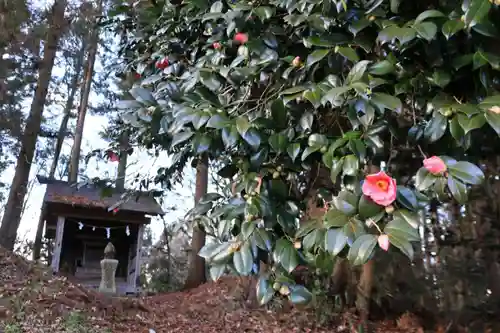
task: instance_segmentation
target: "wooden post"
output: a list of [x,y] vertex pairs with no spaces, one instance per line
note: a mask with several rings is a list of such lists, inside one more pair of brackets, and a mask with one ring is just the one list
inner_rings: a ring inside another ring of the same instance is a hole
[[135,269],[133,282],[136,293],[138,290],[138,285],[137,280],[140,275],[142,259],[142,248],[144,229],[144,225],[140,225],[138,230],[137,239],[137,244],[135,265]]
[[61,216],[59,216],[57,222],[55,245],[55,246],[53,254],[51,266],[52,266],[52,270],[54,274],[58,273],[59,269],[61,252],[62,246],[63,236],[64,232],[65,218]]

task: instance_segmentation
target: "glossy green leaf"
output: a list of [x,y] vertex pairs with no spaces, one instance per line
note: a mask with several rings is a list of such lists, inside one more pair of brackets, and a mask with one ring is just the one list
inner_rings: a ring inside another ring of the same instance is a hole
[[484,99],[478,106],[483,109],[488,110],[491,108],[496,107],[500,107],[500,94],[495,95],[491,96],[490,96]]
[[275,292],[266,276],[260,276],[257,282],[256,289],[256,297],[258,302],[260,306],[267,304],[273,297]]
[[300,153],[300,151],[301,147],[299,143],[295,143],[288,145],[287,150],[287,152],[288,154],[292,160],[294,162]]
[[410,210],[416,210],[418,209],[418,205],[416,196],[414,192],[408,188],[407,188],[403,186],[397,186],[397,201],[401,206]]
[[314,117],[312,113],[310,112],[305,112],[300,119],[300,125],[304,131],[311,130],[313,125]]
[[500,135],[500,114],[497,114],[489,111],[484,114],[484,116],[489,125],[493,128],[498,135]]
[[350,47],[339,47],[337,50],[337,52],[347,59],[353,62],[357,62],[360,60],[359,57],[354,49]]
[[328,140],[325,135],[319,134],[311,134],[308,139],[308,145],[311,147],[315,147],[319,148],[324,147],[327,145],[328,145]]
[[269,143],[271,147],[274,151],[278,153],[282,153],[286,150],[288,143],[288,138],[282,133],[275,133],[269,137]]
[[325,226],[328,227],[342,227],[346,225],[349,219],[347,215],[341,211],[337,209],[330,209],[325,215]]
[[489,0],[471,0],[468,8],[465,14],[465,23],[469,26],[473,26],[477,24],[482,22],[487,15],[491,7],[491,4]]
[[396,217],[386,225],[384,229],[384,233],[390,236],[391,235],[395,236],[399,238],[404,239],[410,242],[415,241],[420,241],[420,237],[419,232],[417,228],[413,228],[406,220]]
[[288,296],[289,299],[292,304],[303,305],[305,305],[311,302],[313,298],[312,294],[308,289],[301,285],[293,285],[295,286],[290,286],[290,293]]
[[445,134],[448,123],[447,118],[439,113],[435,112],[433,116],[426,126],[424,132],[424,136],[430,143],[434,142],[438,140]]
[[348,216],[352,216],[357,212],[358,202],[358,196],[351,192],[342,189],[337,196],[333,198],[334,205],[339,211]]
[[457,115],[458,122],[464,131],[464,135],[475,129],[481,128],[486,122],[486,120],[484,114],[478,114],[471,117],[469,117],[466,115],[461,113]]
[[291,272],[297,267],[298,263],[298,256],[297,251],[294,247],[289,241],[285,241],[283,244],[282,250],[279,254],[279,262],[286,271],[290,273]]
[[180,144],[186,141],[191,138],[194,134],[194,133],[190,131],[186,131],[184,132],[180,132],[173,135],[172,140],[170,147],[172,148],[179,144]]
[[467,189],[465,184],[459,180],[454,178],[453,176],[449,176],[447,181],[447,185],[450,192],[455,199],[458,203],[463,204],[467,201]]
[[226,148],[229,148],[235,145],[239,137],[237,128],[236,127],[233,127],[229,128],[224,128],[221,133],[222,140]]
[[271,111],[272,119],[278,127],[279,128],[286,128],[287,126],[287,115],[285,107],[283,101],[280,99],[275,99],[271,105]]
[[214,92],[219,90],[222,84],[218,79],[216,75],[212,73],[208,72],[201,72],[200,75],[200,82],[209,89]]
[[435,23],[431,22],[420,22],[422,23],[417,23],[413,25],[413,29],[415,29],[419,36],[427,40],[427,41],[431,41],[435,36],[437,32],[437,27]]
[[249,238],[252,234],[256,228],[256,223],[253,221],[246,221],[242,223],[241,228],[241,233],[245,240]]
[[378,108],[384,109],[386,108],[392,111],[399,113],[402,111],[402,104],[400,99],[396,97],[383,93],[373,93],[371,96],[371,102],[380,107]]
[[461,161],[449,166],[448,167],[448,171],[451,176],[467,184],[476,185],[480,185],[484,181],[485,177],[483,171],[477,166],[469,162]]
[[370,218],[380,213],[383,209],[384,208],[380,206],[373,202],[371,199],[364,195],[363,194],[360,198],[358,206],[358,212],[360,216],[361,217],[365,219]]
[[320,61],[327,56],[330,52],[330,50],[328,49],[318,49],[309,54],[306,60],[306,66],[309,67],[316,63]]
[[420,219],[421,219],[418,213],[409,211],[404,209],[399,209],[393,213],[393,216],[402,220],[406,221],[412,228],[417,229],[420,223]]
[[417,171],[415,182],[415,186],[419,191],[423,191],[427,189],[432,186],[435,182],[437,177],[429,172],[426,168],[422,167]]
[[343,250],[347,243],[348,239],[344,232],[342,228],[330,228],[325,234],[325,250],[331,254],[331,255],[336,256]]
[[375,75],[384,75],[392,73],[395,71],[395,67],[390,61],[386,60],[381,60],[383,61],[373,64],[369,69],[369,73]]
[[412,261],[413,261],[414,256],[414,252],[412,244],[407,240],[396,236],[397,235],[389,235],[389,240],[390,244],[395,246],[396,247]]
[[260,135],[255,128],[251,128],[245,132],[242,136],[243,139],[251,146],[255,149],[258,149],[261,143],[261,139]]
[[454,19],[447,21],[442,27],[442,32],[444,36],[448,39],[452,37],[454,35],[459,31],[464,29],[465,27],[465,23],[458,19]]
[[344,157],[343,167],[343,171],[345,175],[353,176],[357,175],[357,174],[359,170],[359,159],[354,155],[348,155]]
[[356,82],[361,80],[366,71],[368,66],[371,62],[367,60],[363,60],[358,62],[352,67],[352,68],[348,74],[346,79],[346,83],[349,84]]
[[236,270],[239,274],[245,276],[250,274],[252,270],[253,260],[252,252],[251,250],[250,243],[245,242],[238,252],[234,252],[233,257],[233,263]]
[[212,280],[213,281],[218,281],[226,271],[226,264],[213,264],[215,265],[211,265],[209,269],[210,277]]
[[273,16],[275,12],[274,8],[267,6],[260,6],[254,9],[255,14],[259,17],[261,21],[265,21],[269,19]]
[[415,20],[416,23],[418,23],[430,18],[438,18],[445,17],[445,15],[441,12],[437,10],[427,10],[419,14]]
[[347,257],[351,264],[355,266],[362,265],[366,263],[372,255],[372,254],[377,243],[377,237],[368,233],[357,238],[352,245],[349,250]]

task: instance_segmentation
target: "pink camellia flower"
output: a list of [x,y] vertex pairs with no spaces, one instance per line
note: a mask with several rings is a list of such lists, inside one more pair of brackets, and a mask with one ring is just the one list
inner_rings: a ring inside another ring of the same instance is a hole
[[388,235],[384,234],[381,234],[378,238],[378,243],[380,247],[381,248],[385,251],[388,251],[389,247],[390,244]]
[[237,33],[234,38],[234,40],[240,44],[245,44],[248,40],[248,35],[244,33]]
[[431,157],[423,160],[423,164],[426,169],[431,173],[435,175],[444,173],[447,169],[446,165],[442,159],[436,156]]
[[220,50],[222,46],[221,45],[219,42],[214,42],[213,44],[213,48],[217,50]]
[[386,207],[395,201],[397,192],[396,185],[396,181],[385,173],[382,171],[374,174],[367,175],[363,184],[362,189],[363,194],[371,199],[379,205]]

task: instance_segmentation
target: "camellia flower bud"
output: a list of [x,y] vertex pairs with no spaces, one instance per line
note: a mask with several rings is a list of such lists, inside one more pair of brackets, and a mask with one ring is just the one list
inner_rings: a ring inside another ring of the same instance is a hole
[[162,70],[168,67],[169,65],[169,61],[167,57],[164,58],[156,62],[155,67],[158,69]]
[[248,57],[249,52],[247,47],[242,45],[238,48],[237,54],[238,53],[239,57],[240,56]]
[[285,296],[288,296],[290,293],[290,288],[289,290],[288,286],[284,285],[279,289],[279,293]]
[[395,209],[394,210],[394,206],[390,205],[386,207],[385,208],[386,213],[391,214],[393,213]]
[[496,114],[500,114],[500,106],[494,106],[490,108],[489,111]]
[[378,237],[378,243],[380,247],[381,248],[385,251],[388,251],[389,247],[390,244],[388,235],[384,234],[383,234]]
[[218,42],[214,42],[213,44],[213,48],[217,50],[220,50],[222,47],[220,43]]
[[301,61],[299,56],[298,56],[294,58],[292,62],[292,65],[295,67],[300,67],[301,65]]
[[296,249],[300,249],[301,247],[302,246],[300,241],[296,241],[294,244],[294,248]]
[[237,33],[234,38],[234,41],[239,43],[240,44],[245,44],[248,40],[248,35],[244,33]]
[[437,175],[442,174],[447,171],[447,167],[443,160],[437,156],[433,156],[431,157],[423,160],[423,164],[424,168],[428,170],[431,174]]

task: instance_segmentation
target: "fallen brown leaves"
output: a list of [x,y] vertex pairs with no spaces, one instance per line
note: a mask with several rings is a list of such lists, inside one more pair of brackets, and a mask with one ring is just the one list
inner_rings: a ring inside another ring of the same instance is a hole
[[[334,318],[334,325],[327,328],[316,326],[314,312],[287,306],[277,311],[270,311],[265,308],[252,306],[241,297],[248,285],[248,280],[226,277],[215,283],[207,283],[193,290],[139,298],[109,298],[91,290],[87,290],[64,277],[53,277],[47,269],[28,262],[22,258],[0,248],[0,330],[3,323],[16,323],[26,332],[32,333],[43,332],[69,332],[67,328],[68,317],[75,312],[83,314],[88,329],[83,332],[99,333],[108,332],[127,333],[154,332],[159,333],[260,332],[300,332],[319,333],[323,332],[356,333],[358,326],[357,319],[353,314],[345,313]],[[407,314],[398,321],[377,322],[372,325],[370,332],[399,333],[423,332],[418,323],[411,315]]]

